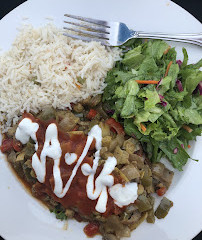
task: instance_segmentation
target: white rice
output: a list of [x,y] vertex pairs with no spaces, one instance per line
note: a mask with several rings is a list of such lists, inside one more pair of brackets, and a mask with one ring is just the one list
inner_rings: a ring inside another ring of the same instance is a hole
[[[15,40],[10,50],[2,55],[0,59],[0,122],[4,123],[0,127],[3,132],[7,131],[10,126],[18,121],[20,116],[24,111],[37,113],[47,105],[51,105],[55,108],[63,109],[70,107],[70,103],[79,101],[88,97],[88,96],[102,93],[105,86],[104,80],[108,71],[113,67],[115,61],[120,58],[120,50],[107,48],[96,42],[87,43],[79,40],[74,40],[63,36],[61,31],[52,25],[49,24],[36,30],[31,26],[24,26]],[[78,79],[83,79],[84,83],[80,84]]]

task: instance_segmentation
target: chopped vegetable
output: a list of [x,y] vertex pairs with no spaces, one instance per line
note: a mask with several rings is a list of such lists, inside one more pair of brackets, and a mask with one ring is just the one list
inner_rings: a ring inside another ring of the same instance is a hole
[[117,164],[129,164],[129,155],[126,151],[122,150],[121,149],[118,145],[115,149],[114,154],[114,155],[117,160]]
[[170,209],[173,205],[173,202],[168,199],[164,197],[163,198],[160,203],[160,204],[155,212],[155,216],[159,219],[165,218],[167,215]]
[[141,194],[143,195],[139,195],[138,199],[136,200],[136,204],[140,212],[144,212],[149,210],[153,207],[152,206],[149,200],[145,194]]
[[171,46],[169,46],[163,53],[164,55],[168,53],[168,52],[171,48]]
[[143,132],[146,132],[146,126],[145,128],[144,124],[140,123],[141,128]]
[[173,62],[171,60],[168,65],[166,70],[164,78],[165,77],[169,74],[168,73],[170,68]]
[[130,181],[132,180],[140,177],[140,174],[137,168],[135,167],[133,166],[135,165],[130,164],[125,166],[121,169],[121,170],[124,175],[126,176],[129,181]]
[[97,114],[97,111],[94,109],[90,109],[90,110],[87,115],[87,117],[90,121],[91,119],[92,121],[93,117],[94,119]]
[[152,80],[134,80],[139,84],[158,84],[159,82],[160,81]]
[[124,134],[124,130],[121,124],[118,122],[113,118],[108,118],[110,119],[106,120],[106,122],[110,127],[111,128],[115,130],[118,134]]
[[0,148],[2,152],[2,153],[9,152],[13,149],[13,139],[4,139],[2,142],[2,144]]
[[178,88],[179,92],[182,92],[183,90],[182,82],[178,79],[177,78],[176,84]]
[[92,222],[88,224],[84,227],[84,230],[85,234],[89,237],[93,237],[97,234],[99,233],[99,224],[95,222]]
[[183,125],[182,128],[183,128],[188,132],[190,133],[194,130],[192,129],[188,126],[187,125]]
[[14,140],[13,143],[13,147],[15,151],[20,152],[22,149],[22,145],[20,141]]
[[57,219],[60,219],[62,222],[62,220],[66,220],[67,218],[66,213],[65,215],[65,210],[62,206],[61,204],[58,204],[55,208],[50,210],[50,212],[54,213]]
[[166,188],[164,187],[162,187],[160,188],[155,192],[159,195],[157,196],[163,196],[166,192]]
[[73,106],[73,110],[78,113],[81,113],[84,109],[84,108],[81,103],[78,103]]
[[[108,74],[106,80],[107,86],[104,91],[103,98],[104,103],[109,109],[114,111],[113,116],[114,118],[124,124],[124,129],[127,134],[139,140],[152,162],[159,162],[163,156],[167,157],[174,167],[181,171],[190,157],[185,150],[188,146],[188,142],[195,139],[197,135],[201,135],[202,123],[202,108],[201,104],[202,98],[198,90],[202,82],[202,73],[199,69],[202,65],[202,60],[195,64],[187,65],[188,57],[186,50],[183,49],[184,58],[183,63],[180,61],[176,61],[176,52],[174,48],[169,48],[168,44],[160,40],[152,40],[144,43],[139,42],[126,50],[123,60],[119,61],[113,69]],[[150,84],[137,84],[138,81],[148,82],[159,80],[157,86]],[[183,129],[187,129],[191,134],[187,134]],[[177,147],[178,153],[173,152]],[[192,134],[191,129],[194,129]]]

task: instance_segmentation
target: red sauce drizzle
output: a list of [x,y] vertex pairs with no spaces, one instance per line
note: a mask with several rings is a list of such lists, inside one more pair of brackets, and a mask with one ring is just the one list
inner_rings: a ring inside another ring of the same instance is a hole
[[[44,183],[37,182],[34,187],[35,191],[37,197],[41,199],[45,194],[47,194],[56,201],[62,204],[66,208],[77,208],[81,214],[85,215],[89,215],[95,211],[97,200],[92,200],[87,197],[86,186],[87,181],[87,177],[83,175],[82,171],[80,166],[76,174],[66,195],[62,198],[58,198],[53,192],[54,188],[53,167],[53,159],[47,157],[46,166],[46,175]],[[60,162],[60,167],[61,175],[63,182],[63,187],[65,185],[71,175],[73,169],[76,164],[76,162],[71,165],[67,165],[65,162],[65,157],[64,157],[67,152],[72,153],[76,153],[78,157],[82,154],[85,145],[88,137],[84,134],[68,134],[60,131],[58,127],[58,138],[61,145],[62,152],[62,156]],[[23,118],[30,118],[33,122],[37,122],[39,124],[39,128],[36,135],[37,136],[38,146],[37,155],[40,156],[45,140],[45,133],[47,128],[50,123],[55,123],[57,126],[56,120],[46,121],[42,121],[36,118],[32,115],[28,113],[24,113]],[[107,216],[113,214],[119,214],[123,210],[116,205],[114,203],[113,199],[108,194],[107,211],[102,215]],[[89,150],[85,158],[82,163],[88,163],[91,167],[93,164],[93,153],[96,151],[95,146],[95,141],[93,141]],[[123,180],[119,177],[112,173],[114,177],[114,184],[119,183],[123,183]],[[97,177],[103,168],[100,166],[97,170],[95,177]]]

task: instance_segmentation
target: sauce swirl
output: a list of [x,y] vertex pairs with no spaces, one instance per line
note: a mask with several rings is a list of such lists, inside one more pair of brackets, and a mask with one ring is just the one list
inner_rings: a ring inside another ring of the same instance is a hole
[[35,189],[39,197],[46,193],[54,199],[62,204],[65,208],[76,207],[83,215],[90,215],[95,210],[107,216],[107,215],[120,212],[122,207],[126,206],[134,202],[137,198],[137,183],[130,183],[124,184],[123,180],[114,173],[115,166],[117,165],[117,161],[115,157],[109,157],[103,166],[99,166],[100,152],[102,145],[102,133],[101,129],[97,124],[93,127],[87,136],[82,133],[76,134],[68,134],[60,131],[55,121],[44,122],[30,114],[25,113],[17,128],[15,136],[22,144],[26,144],[30,138],[35,142],[35,149],[36,151],[32,157],[32,166],[35,172],[38,181],[35,185]]

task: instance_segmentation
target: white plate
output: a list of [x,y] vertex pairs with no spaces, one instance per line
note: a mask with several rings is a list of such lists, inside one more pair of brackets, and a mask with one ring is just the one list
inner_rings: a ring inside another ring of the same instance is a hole
[[[30,18],[26,22],[38,26],[47,22],[46,17],[53,17],[55,25],[63,27],[63,13],[69,13],[108,20],[121,21],[126,23],[132,28],[138,30],[152,31],[181,32],[202,32],[202,24],[187,12],[175,4],[168,0],[98,0],[56,0],[34,0],[26,2],[14,10],[0,21],[0,47],[4,50],[8,49],[15,37],[17,32],[16,28],[21,24],[24,17]],[[83,232],[83,228],[84,224],[73,221],[68,221],[68,230],[63,229],[64,223],[56,220],[54,216],[35,199],[30,196],[13,174],[9,168],[3,156],[0,156],[0,233],[6,240],[42,240],[69,239],[73,240],[80,239],[87,239]],[[201,188],[202,178],[202,137],[198,137],[197,142],[192,144],[190,153],[193,158],[201,159],[198,163],[190,160],[183,172],[175,174],[174,183],[166,195],[174,202],[174,206],[164,220],[156,220],[155,225],[144,223],[132,233],[131,239],[142,240],[147,240],[152,238],[156,240],[191,240],[202,228],[202,192]],[[202,55],[202,50],[200,47],[183,44],[171,43],[176,46],[179,53],[179,58],[182,58],[181,50],[184,45],[187,49],[190,57],[190,62],[196,62]],[[102,239],[98,236],[93,239]]]

